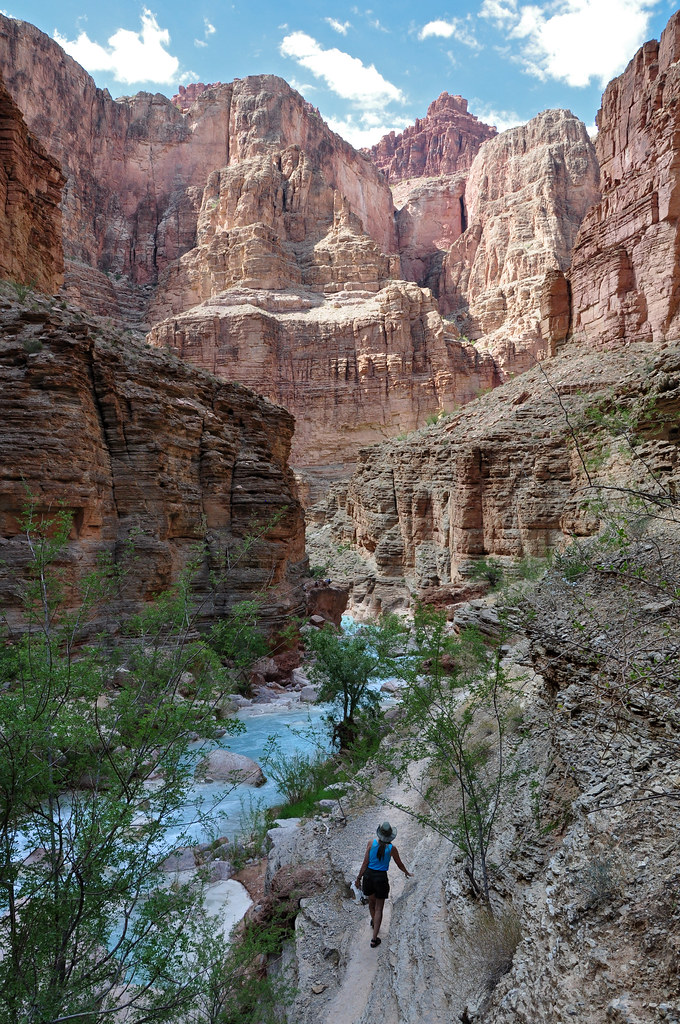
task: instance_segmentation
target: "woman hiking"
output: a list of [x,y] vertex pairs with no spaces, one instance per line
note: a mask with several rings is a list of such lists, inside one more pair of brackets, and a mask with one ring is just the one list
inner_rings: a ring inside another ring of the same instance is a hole
[[383,822],[376,830],[377,838],[368,843],[362,865],[356,879],[356,887],[361,886],[363,876],[363,893],[368,896],[373,934],[369,945],[374,948],[380,945],[379,933],[383,915],[384,902],[389,893],[388,868],[392,858],[408,878],[413,876],[405,867],[393,842],[398,830],[392,828],[389,822]]

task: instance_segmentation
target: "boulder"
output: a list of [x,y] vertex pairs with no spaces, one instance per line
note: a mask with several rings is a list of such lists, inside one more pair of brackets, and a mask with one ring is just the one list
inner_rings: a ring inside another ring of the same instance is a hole
[[259,764],[248,757],[218,748],[209,753],[198,765],[197,774],[207,781],[214,781],[248,785],[256,787],[263,785],[266,779]]
[[300,699],[302,702],[315,703],[318,698],[318,692],[316,687],[312,685],[304,685],[300,692]]

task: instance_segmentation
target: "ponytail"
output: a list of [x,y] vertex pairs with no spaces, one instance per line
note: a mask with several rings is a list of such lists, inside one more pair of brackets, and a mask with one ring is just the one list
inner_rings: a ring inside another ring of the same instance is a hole
[[387,843],[384,840],[378,839],[378,845],[376,853],[377,859],[381,861],[384,859],[385,851]]

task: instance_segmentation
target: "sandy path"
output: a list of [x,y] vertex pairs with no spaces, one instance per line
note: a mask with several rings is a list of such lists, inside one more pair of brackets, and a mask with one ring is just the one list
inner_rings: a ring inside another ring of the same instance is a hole
[[[357,1024],[363,1014],[381,959],[386,953],[392,914],[392,901],[402,894],[407,877],[392,863],[389,870],[390,886],[390,896],[385,903],[380,935],[383,944],[374,949],[369,945],[372,933],[369,923],[369,913],[366,905],[361,921],[361,926],[357,927],[356,938],[341,986],[326,1009],[325,1024]],[[407,868],[412,871],[412,864],[406,852],[409,848],[409,830],[413,822],[404,812],[391,808],[384,816],[398,830],[397,847]],[[371,814],[371,821],[375,816],[375,810]]]

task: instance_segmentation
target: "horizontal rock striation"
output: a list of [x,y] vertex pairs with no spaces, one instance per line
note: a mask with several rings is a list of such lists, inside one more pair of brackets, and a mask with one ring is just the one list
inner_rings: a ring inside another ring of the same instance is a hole
[[646,42],[621,75],[607,86],[597,118],[599,132],[596,143],[602,174],[602,200],[587,214],[577,238],[570,275],[574,313],[571,339],[578,344],[604,346],[644,339],[655,343],[678,336],[680,325],[679,217],[680,210],[680,13],[675,13],[658,41]]
[[[646,390],[658,391],[657,404],[670,414],[664,435],[644,459],[661,473],[678,460],[675,446],[667,443],[677,411],[679,381],[677,349],[660,356],[651,373],[644,344],[622,352],[565,354],[531,370],[462,409],[458,413],[403,440],[363,450],[354,476],[308,513],[308,542],[316,563],[337,559],[338,548],[353,546],[351,610],[362,615],[377,613],[386,608],[407,606],[413,593],[440,601],[443,589],[449,590],[449,603],[466,584],[469,565],[484,555],[512,559],[526,555],[542,556],[575,534],[589,534],[599,527],[597,520],[584,506],[588,482],[571,433],[586,407],[604,401],[614,403]],[[624,470],[613,468],[618,483]],[[591,441],[592,420],[591,424],[583,451]]]
[[159,322],[149,336],[153,344],[174,350],[178,355],[219,375],[238,379],[294,412],[297,423],[290,461],[312,488],[311,501],[319,494],[315,483],[335,474],[350,475],[359,447],[381,436],[391,436],[421,425],[432,411],[447,411],[497,383],[495,364],[446,330],[430,293],[406,282],[391,282],[375,294],[344,292],[327,296],[302,290],[275,292],[236,288],[184,314]]
[[[18,521],[30,493],[40,514],[53,515],[62,505],[73,514],[73,528],[62,562],[68,578],[80,577],[95,566],[98,552],[107,551],[126,570],[121,595],[105,612],[112,620],[136,610],[170,586],[199,547],[200,567],[196,585],[206,620],[225,612],[235,601],[261,594],[263,626],[272,634],[291,616],[305,612],[303,582],[306,572],[303,519],[288,461],[293,425],[292,417],[238,385],[222,382],[175,359],[113,333],[106,322],[84,321],[80,314],[58,311],[37,299],[27,311],[5,302],[0,309],[0,399],[4,413],[0,444],[0,603],[11,624],[20,620],[19,587],[28,562],[28,549]],[[214,593],[209,585],[209,571],[220,579]],[[134,555],[128,558],[127,543],[133,543]],[[255,543],[244,546],[244,540],[252,534]]]
[[427,115],[399,134],[389,133],[367,151],[375,164],[385,172],[391,184],[410,178],[450,175],[469,168],[482,143],[497,134],[496,129],[485,124],[468,112],[468,101],[462,97],[444,92],[428,106]]
[[51,158],[28,130],[20,111],[11,98],[0,77],[0,276],[24,284],[33,286],[43,292],[52,293],[57,292],[63,281],[63,262],[60,200],[65,179],[56,161]]
[[471,167],[465,189],[468,226],[445,256],[438,288],[440,305],[444,313],[455,313],[461,329],[472,338],[481,338],[506,371],[524,370],[536,360],[554,352],[567,333],[569,322],[569,295],[564,273],[568,270],[578,229],[589,207],[599,199],[597,157],[584,125],[568,111],[554,110],[542,112],[525,125],[509,130],[484,144]]

